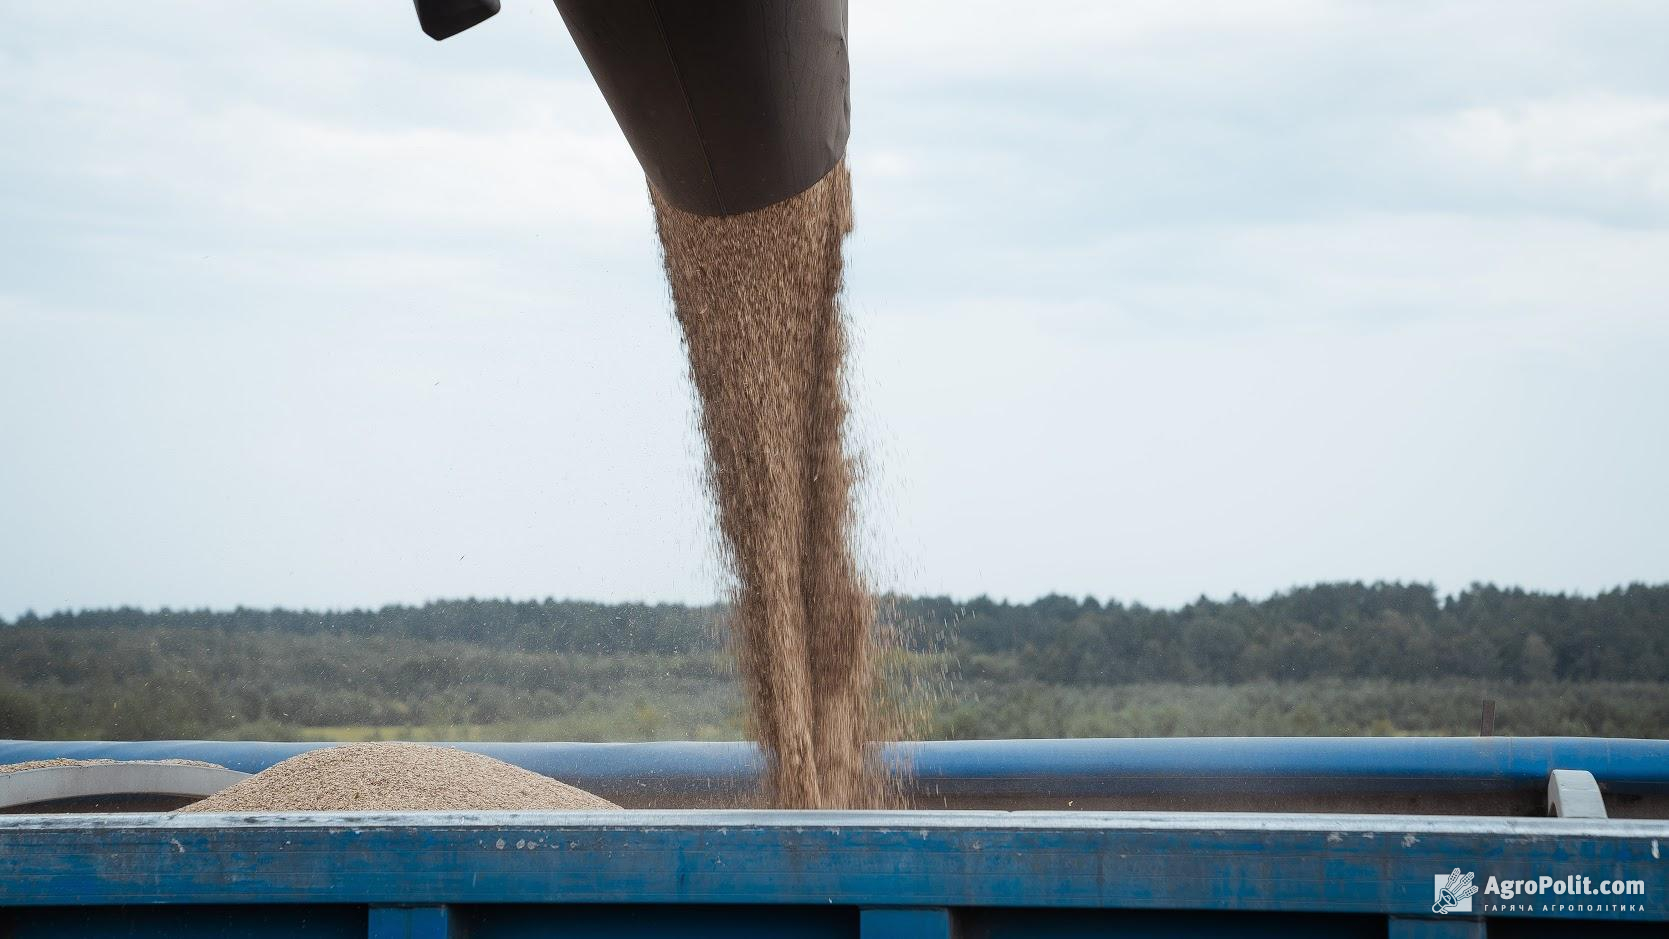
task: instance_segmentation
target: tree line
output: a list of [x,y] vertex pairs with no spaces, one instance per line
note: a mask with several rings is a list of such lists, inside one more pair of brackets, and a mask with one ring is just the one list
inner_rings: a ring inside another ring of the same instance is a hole
[[[1586,597],[1477,586],[1445,598],[1425,585],[1343,583],[1300,588],[1262,599],[1201,600],[1170,610],[1054,595],[1027,602],[886,597],[886,618],[907,648],[888,656],[889,674],[911,677],[929,692],[920,704],[928,736],[1475,733],[1479,701],[1498,700],[1500,732],[1662,736],[1669,733],[1669,586],[1631,586]],[[723,609],[697,606],[469,600],[340,612],[93,609],[0,621],[0,737],[346,739],[378,734],[410,739],[736,739],[746,720],[722,638]]]
[[[1224,683],[1342,678],[1424,679],[1450,677],[1532,681],[1669,681],[1669,584],[1635,584],[1588,596],[1476,585],[1447,597],[1425,584],[1343,582],[1297,588],[1262,599],[1200,600],[1170,609],[1053,594],[1022,604],[981,597],[961,602],[947,597],[885,597],[885,616],[908,649],[953,654],[972,675],[1009,670],[1043,682],[1096,685],[1159,681]],[[349,611],[110,609],[23,615],[0,628],[54,634],[161,630],[187,634],[373,637],[486,645],[524,653],[689,655],[723,652],[723,610],[719,607],[563,600],[522,601],[469,599]]]

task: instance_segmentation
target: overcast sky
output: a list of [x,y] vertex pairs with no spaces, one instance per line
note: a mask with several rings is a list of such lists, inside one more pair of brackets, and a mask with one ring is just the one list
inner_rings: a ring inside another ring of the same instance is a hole
[[[852,0],[853,137],[858,229],[849,246],[858,436],[875,470],[865,510],[879,582],[900,590],[1027,599],[1050,590],[1162,604],[1332,579],[1415,579],[1452,591],[1476,580],[1582,592],[1669,575],[1669,4],[1641,1],[1051,0],[1028,13],[1011,3]],[[409,3],[153,1],[13,4],[0,47],[0,613],[119,604],[349,606],[464,596],[709,600],[717,590],[688,389],[662,282],[641,174],[549,2],[506,0],[502,15],[441,45],[421,35]]]

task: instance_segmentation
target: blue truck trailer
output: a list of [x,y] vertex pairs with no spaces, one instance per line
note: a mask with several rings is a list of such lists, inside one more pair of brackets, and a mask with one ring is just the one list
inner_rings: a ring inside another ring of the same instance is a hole
[[[118,812],[0,815],[0,922],[5,936],[369,936],[373,937],[708,936],[1018,937],[1045,936],[1367,936],[1416,937],[1651,936],[1669,934],[1669,741],[1556,738],[1203,738],[1163,740],[967,741],[893,746],[887,759],[909,771],[908,810],[803,812],[712,807],[747,803],[759,763],[748,744],[460,744],[581,785],[631,808],[608,812],[482,812],[223,815]],[[155,741],[121,743],[0,741],[0,763],[47,758],[202,759],[251,772],[316,744]]]

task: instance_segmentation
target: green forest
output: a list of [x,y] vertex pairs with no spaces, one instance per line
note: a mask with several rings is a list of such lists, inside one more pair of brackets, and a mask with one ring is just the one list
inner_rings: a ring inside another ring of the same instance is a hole
[[[893,647],[884,659],[896,710],[911,717],[913,732],[929,738],[1293,734],[1475,734],[1484,700],[1495,702],[1495,733],[1669,737],[1669,585],[1630,585],[1589,597],[1478,585],[1447,597],[1420,583],[1331,583],[1295,589],[1261,599],[1200,600],[1171,610],[1054,595],[1027,603],[924,597],[884,597],[883,619]],[[608,603],[547,601],[465,600],[351,611],[106,609],[0,619],[0,737],[133,739],[183,737],[262,739],[734,739],[745,735],[744,716],[724,645],[722,607]]]

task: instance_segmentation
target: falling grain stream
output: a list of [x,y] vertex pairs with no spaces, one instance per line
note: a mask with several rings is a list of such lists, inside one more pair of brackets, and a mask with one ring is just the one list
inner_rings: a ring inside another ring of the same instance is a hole
[[853,465],[845,445],[843,242],[852,225],[850,177],[842,163],[806,192],[761,210],[734,216],[708,217],[685,213],[652,192],[665,267],[695,386],[720,537],[735,582],[730,630],[750,705],[752,726],[768,758],[767,795],[777,806],[799,808],[867,807],[879,803],[886,788],[866,752],[871,726],[874,609],[851,545]]

